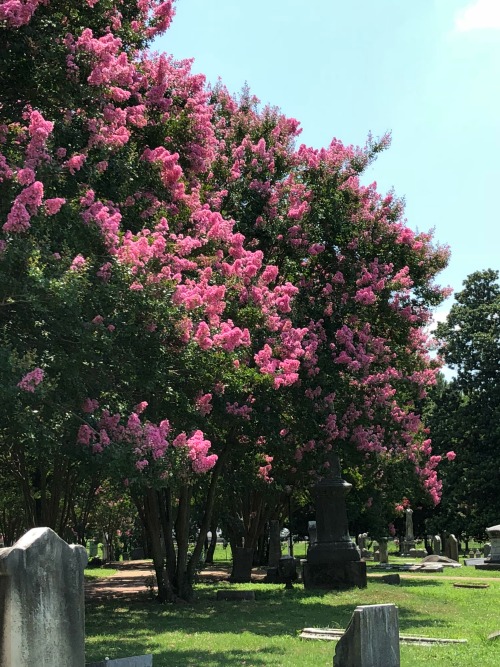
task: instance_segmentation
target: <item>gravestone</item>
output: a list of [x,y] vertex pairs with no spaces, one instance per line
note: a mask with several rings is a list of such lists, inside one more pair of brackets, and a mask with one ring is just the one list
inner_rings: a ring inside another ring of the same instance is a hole
[[488,558],[490,556],[491,552],[491,543],[488,543],[488,542],[484,544],[483,550],[483,554],[484,558]]
[[337,590],[355,587],[363,588],[367,586],[366,563],[361,558],[359,549],[349,535],[347,512],[345,497],[353,486],[341,478],[339,454],[331,452],[329,475],[316,484],[313,490],[315,498],[317,535],[317,543],[309,546],[307,553],[307,561],[303,566],[303,582],[305,588],[324,588]]
[[491,549],[490,548],[489,561],[492,563],[500,563],[500,525],[496,525],[488,528],[486,530],[490,539]]
[[440,556],[441,554],[442,545],[441,538],[439,535],[434,535],[432,541],[432,550],[434,555],[436,555]]
[[[486,531],[490,539],[491,546],[488,556],[483,564],[474,566],[478,569],[500,570],[500,524],[486,529]],[[486,543],[485,545],[485,555],[486,553]]]
[[380,538],[379,541],[379,560],[381,564],[386,564],[389,562],[388,553],[388,538]]
[[49,528],[34,528],[27,533],[11,547],[0,550],[0,663],[2,667],[84,667],[84,569],[87,562],[87,551],[80,545],[70,546]]
[[458,549],[458,541],[456,537],[452,534],[450,534],[447,539],[447,548],[448,554],[447,554],[450,559],[458,562],[459,558]]
[[413,523],[413,511],[409,507],[405,511],[405,537],[403,545],[403,555],[408,556],[410,555],[410,549],[414,548],[415,544],[414,532]]
[[133,548],[130,554],[130,559],[133,560],[143,560],[145,557],[144,549],[142,547]]
[[270,531],[269,554],[268,563],[269,567],[273,568],[277,568],[281,557],[280,525],[278,520],[270,520]]
[[356,608],[346,631],[337,644],[333,662],[333,667],[400,667],[399,625],[397,607],[392,604],[382,604],[380,605],[363,605]]
[[366,550],[366,545],[368,537],[368,533],[364,533],[362,534],[358,534],[358,539],[357,541],[360,552],[362,552],[365,548]]
[[314,546],[317,542],[317,532],[316,521],[310,521],[309,520],[308,525],[309,546]]

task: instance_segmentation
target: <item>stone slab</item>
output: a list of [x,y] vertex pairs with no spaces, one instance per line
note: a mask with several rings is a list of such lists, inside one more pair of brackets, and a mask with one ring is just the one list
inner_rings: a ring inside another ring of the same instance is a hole
[[[338,641],[345,632],[343,629],[333,629],[329,628],[325,629],[317,628],[304,628],[299,635],[300,639],[309,640]],[[409,644],[431,645],[436,644],[466,644],[468,640],[464,639],[434,638],[432,637],[419,636],[400,634],[399,639],[400,643]],[[498,633],[492,633],[495,635]]]
[[348,561],[346,562],[334,562],[330,564],[316,564],[306,563],[303,567],[303,581],[305,589],[346,590],[352,588],[366,588],[367,584],[367,577],[366,562],[362,561]]
[[86,664],[86,667],[152,667],[153,663],[153,656],[149,654],[147,655],[135,656],[117,659],[106,659],[103,661],[95,662]]
[[480,565],[484,564],[485,560],[484,558],[466,558],[468,559],[464,559],[464,565],[467,566],[471,566]]
[[475,569],[480,570],[484,570],[499,571],[500,569],[500,563],[489,563],[485,562],[485,563],[477,565],[475,565]]
[[401,577],[398,573],[394,573],[392,574],[387,574],[377,578],[377,580],[379,580],[384,583],[391,585],[400,585],[401,581]]

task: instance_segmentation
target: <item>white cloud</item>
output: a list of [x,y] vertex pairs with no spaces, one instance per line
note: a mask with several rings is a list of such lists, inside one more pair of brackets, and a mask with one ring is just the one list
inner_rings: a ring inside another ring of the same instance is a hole
[[455,29],[459,32],[463,32],[488,29],[500,30],[500,0],[476,0],[476,1],[459,11],[455,19]]

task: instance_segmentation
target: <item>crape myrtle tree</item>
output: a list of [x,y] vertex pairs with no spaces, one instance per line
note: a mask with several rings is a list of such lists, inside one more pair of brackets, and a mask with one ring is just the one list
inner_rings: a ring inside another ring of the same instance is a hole
[[[143,51],[149,40],[170,24],[172,3],[140,0],[122,5],[106,0],[71,3],[8,0],[0,2],[2,95],[0,110],[0,169],[2,349],[2,461],[17,475],[28,503],[36,498],[34,524],[60,525],[82,467],[97,461],[101,474],[124,482],[140,513],[152,551],[161,600],[188,596],[216,497],[216,483],[224,468],[242,472],[254,466],[254,501],[261,504],[264,487],[272,504],[285,485],[308,484],[327,470],[331,453],[338,453],[352,478],[363,479],[366,502],[384,507],[402,497],[416,478],[435,502],[440,491],[429,439],[418,415],[419,402],[436,377],[423,328],[444,294],[432,281],[446,262],[446,251],[432,246],[430,234],[413,234],[404,224],[400,202],[360,183],[361,172],[387,143],[387,138],[357,150],[335,141],[326,149],[295,148],[299,124],[268,108],[260,112],[247,92],[235,100],[221,87],[208,91],[201,76],[191,75],[189,64]],[[194,489],[206,490],[200,534],[192,558],[188,558],[189,518]]]
[[429,418],[438,452],[444,454],[449,450],[453,462],[443,468],[443,502],[435,518],[434,527],[438,529],[445,526],[458,534],[483,538],[485,527],[498,523],[499,509],[496,472],[499,464],[498,441],[500,433],[500,290],[497,271],[489,269],[472,273],[464,281],[462,290],[457,293],[446,321],[438,325],[437,334],[443,345],[441,352],[447,363],[456,373],[449,382],[442,382],[431,394],[431,413]]
[[[446,265],[448,249],[432,246],[430,233],[414,233],[404,224],[402,203],[391,194],[379,196],[374,185],[362,186],[360,174],[388,143],[388,137],[369,141],[365,149],[355,149],[334,140],[327,149],[293,148],[299,129],[297,123],[268,108],[259,113],[255,101],[247,92],[238,103],[220,86],[212,95],[219,116],[216,125],[222,151],[213,165],[213,178],[218,180],[223,196],[219,207],[223,215],[235,218],[237,227],[298,290],[291,304],[291,328],[282,330],[277,348],[268,342],[254,358],[262,373],[272,372],[278,365],[277,353],[285,346],[299,379],[286,389],[287,402],[273,401],[273,408],[280,411],[278,432],[261,434],[273,459],[267,467],[267,475],[282,487],[315,475],[328,468],[329,452],[338,452],[348,473],[372,514],[389,516],[405,496],[420,502],[426,494],[436,503],[441,492],[435,469],[440,459],[431,455],[431,442],[418,414],[427,389],[435,383],[439,362],[429,359],[430,342],[425,332],[432,310],[449,292],[435,285],[434,276]],[[262,426],[270,402],[261,404],[257,425]],[[260,409],[254,395],[251,408],[254,414]],[[415,485],[415,471],[424,494]]]
[[[37,508],[28,521],[58,528],[65,522],[78,476],[94,456],[104,476],[112,474],[128,487],[146,528],[157,574],[160,600],[189,595],[194,568],[208,523],[216,480],[237,426],[230,426],[234,416],[222,398],[226,420],[206,422],[211,437],[218,439],[218,456],[199,425],[217,402],[201,389],[208,386],[236,396],[250,384],[272,384],[275,375],[284,386],[297,378],[288,371],[286,349],[280,354],[276,372],[264,374],[250,365],[262,338],[272,341],[288,323],[289,297],[298,290],[265,264],[262,251],[246,247],[245,237],[234,230],[234,222],[218,213],[208,175],[218,144],[203,77],[190,75],[189,63],[176,63],[164,56],[152,57],[138,51],[171,21],[172,3],[141,0],[123,7],[111,2],[86,2],[76,8],[64,2],[1,2],[0,11],[2,25],[1,70],[9,84],[0,106],[2,237],[1,241],[2,371],[2,458],[18,479],[28,502]],[[192,560],[188,561],[188,532],[192,485],[206,472],[212,471],[203,526]],[[239,354],[246,370],[239,370]],[[246,306],[239,304],[247,292]]]

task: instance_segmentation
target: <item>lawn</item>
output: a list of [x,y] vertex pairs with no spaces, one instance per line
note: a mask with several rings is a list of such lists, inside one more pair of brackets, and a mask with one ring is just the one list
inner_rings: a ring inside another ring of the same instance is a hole
[[463,568],[425,577],[417,573],[405,574],[399,587],[378,582],[370,573],[368,589],[343,592],[307,592],[299,584],[290,592],[281,585],[253,584],[231,586],[255,590],[256,602],[215,602],[215,590],[231,585],[225,582],[197,585],[196,599],[192,604],[160,605],[154,601],[126,603],[88,603],[86,613],[87,661],[149,653],[154,654],[154,667],[288,666],[313,667],[331,666],[336,643],[330,642],[301,640],[297,634],[305,627],[345,628],[355,607],[360,604],[393,603],[399,607],[400,633],[426,636],[467,639],[467,644],[423,646],[401,645],[401,659],[403,667],[428,667],[429,660],[440,667],[465,667],[474,664],[484,667],[497,667],[500,662],[498,640],[487,640],[489,634],[500,629],[500,619],[497,609],[500,593],[500,573],[491,573],[487,589],[454,588],[453,579],[463,583],[465,573],[484,578],[484,574],[471,568]]

